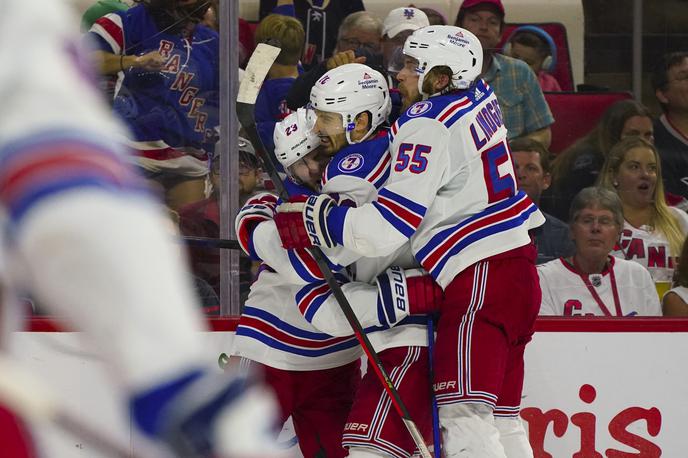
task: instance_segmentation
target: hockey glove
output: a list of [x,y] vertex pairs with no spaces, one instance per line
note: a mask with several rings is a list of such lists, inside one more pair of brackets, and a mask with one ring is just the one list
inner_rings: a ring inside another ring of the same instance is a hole
[[292,197],[288,202],[278,206],[275,220],[284,249],[292,249],[305,248],[316,246],[331,248],[336,244],[330,235],[327,225],[327,216],[331,209],[336,205],[334,200],[326,194],[321,195],[301,196]]
[[410,314],[415,315],[421,314],[422,315],[435,313],[440,310],[444,298],[444,294],[443,290],[427,272],[421,269],[405,270],[409,301]]
[[239,212],[235,220],[235,228],[239,243],[243,251],[252,258],[256,258],[251,241],[253,231],[259,223],[268,220],[273,219],[277,203],[277,198],[273,194],[267,193],[261,193],[249,199]]
[[402,319],[412,314],[428,314],[437,311],[443,299],[443,291],[425,271],[421,269],[404,270],[398,266],[390,266],[386,271],[377,277],[378,295],[377,307],[380,324],[386,326],[393,326]]

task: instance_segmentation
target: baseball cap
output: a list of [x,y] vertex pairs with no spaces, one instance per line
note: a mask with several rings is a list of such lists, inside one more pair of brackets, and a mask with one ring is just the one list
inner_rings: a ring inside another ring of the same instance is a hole
[[384,20],[382,34],[392,38],[402,31],[410,30],[414,31],[423,27],[429,26],[429,21],[427,16],[422,10],[411,7],[402,7],[391,10]]
[[482,4],[491,5],[495,7],[501,14],[503,18],[505,14],[505,10],[501,0],[464,0],[460,8],[462,10],[468,9]]

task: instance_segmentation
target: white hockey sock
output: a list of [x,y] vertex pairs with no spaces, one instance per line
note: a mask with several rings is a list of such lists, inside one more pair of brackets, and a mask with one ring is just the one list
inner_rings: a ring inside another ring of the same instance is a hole
[[529,442],[528,436],[523,425],[523,423],[519,417],[495,417],[495,425],[499,431],[500,435],[500,440],[509,458],[533,458],[533,452]]
[[439,407],[439,418],[442,431],[443,451],[446,458],[507,458],[499,439],[499,432],[495,426],[491,408],[485,405],[476,403],[462,403]]

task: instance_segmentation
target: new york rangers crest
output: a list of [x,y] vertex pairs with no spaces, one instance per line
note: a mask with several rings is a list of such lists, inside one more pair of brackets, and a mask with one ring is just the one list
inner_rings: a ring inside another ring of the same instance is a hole
[[338,164],[338,168],[341,172],[346,173],[352,173],[358,170],[362,167],[364,163],[364,159],[362,155],[357,153],[352,153],[343,158]]
[[421,101],[423,102],[418,102],[409,108],[407,112],[408,116],[412,117],[416,117],[421,115],[431,109],[432,105],[431,101]]

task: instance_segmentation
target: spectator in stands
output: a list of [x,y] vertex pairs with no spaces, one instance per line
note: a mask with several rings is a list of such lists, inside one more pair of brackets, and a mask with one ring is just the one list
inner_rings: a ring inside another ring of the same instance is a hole
[[655,136],[655,144],[660,154],[664,176],[664,185],[668,192],[688,198],[688,52],[676,52],[665,55],[657,65],[652,75],[652,83],[655,94],[664,112],[654,123]]
[[688,243],[684,240],[683,248],[679,259],[674,278],[674,287],[664,295],[662,302],[664,316],[677,316],[688,317]]
[[[541,144],[530,138],[525,137],[512,140],[509,144],[515,169],[519,189],[525,192],[535,204],[539,206],[541,193],[551,186],[550,152]],[[538,250],[537,265],[559,257],[566,257],[572,255],[574,251],[574,247],[569,237],[569,229],[567,225],[557,218],[543,212],[546,219],[545,224],[535,230],[535,242]]]
[[[435,9],[427,7],[418,8],[425,13],[428,18],[430,25],[447,25],[448,23],[444,15]],[[414,6],[413,4],[409,6]]]
[[[218,294],[210,284],[203,278],[194,272],[192,278],[196,295],[205,315],[219,315],[220,311],[220,302]],[[175,239],[180,237],[180,216],[178,212],[168,208],[168,214],[170,221],[170,233]]]
[[509,56],[524,61],[534,72],[537,76],[542,91],[560,91],[562,90],[556,78],[550,72],[554,71],[556,60],[556,47],[552,38],[548,33],[539,27],[531,26],[524,26],[517,29],[513,32],[504,48],[504,53]]
[[623,213],[621,201],[615,193],[603,188],[590,187],[582,190],[574,199],[571,206],[570,225],[571,235],[577,251],[572,257],[556,259],[538,267],[542,294],[541,315],[569,316],[591,315],[608,316],[652,316],[661,315],[659,300],[650,275],[641,265],[609,255],[619,238],[623,222]]
[[366,11],[358,11],[345,17],[339,28],[337,40],[337,45],[333,54],[345,51],[365,48],[377,54],[382,53],[382,31],[383,25],[381,20],[375,15]]
[[[421,10],[413,7],[404,7],[394,9],[387,15],[383,23],[382,38],[382,46],[383,64],[389,71],[392,57],[396,51],[402,50],[407,37],[414,31],[420,28],[425,27],[430,25],[427,15]],[[390,83],[389,87],[393,87]]]
[[599,176],[598,185],[619,194],[623,207],[624,224],[619,247],[615,251],[613,255],[640,263],[649,270],[655,282],[664,282],[672,280],[676,258],[681,252],[683,242],[688,232],[688,214],[674,207],[668,207],[664,197],[660,160],[656,148],[645,140],[636,136],[625,139],[614,146],[608,154]]
[[219,4],[219,0],[210,0],[210,5],[203,18],[201,22],[202,24],[211,29],[217,31],[219,30],[219,22],[218,18]]
[[552,176],[553,182],[550,194],[543,203],[548,212],[561,219],[567,219],[569,212],[569,206],[574,196],[583,188],[594,185],[607,155],[613,145],[623,138],[634,136],[640,136],[650,142],[653,141],[652,115],[648,109],[640,103],[633,100],[623,100],[615,103],[607,109],[594,129],[558,155],[553,164]]
[[523,61],[499,54],[497,47],[502,37],[505,13],[501,0],[464,0],[458,12],[455,24],[468,30],[478,37],[483,47],[483,71],[482,76],[492,87],[496,93],[507,129],[509,139],[525,136],[533,138],[548,148],[551,142],[551,133],[550,126],[554,120],[538,83],[537,77]]
[[301,23],[295,18],[279,14],[271,14],[264,18],[257,27],[255,35],[256,44],[276,40],[281,44],[281,51],[268,73],[267,77],[260,90],[255,107],[255,117],[259,133],[264,144],[270,149],[273,143],[273,134],[275,123],[280,121],[292,112],[287,106],[286,97],[293,83],[299,75],[298,65],[305,38],[305,33]]
[[[179,210],[180,222],[180,229],[183,235],[213,238],[220,238],[220,211],[219,207],[220,171],[220,162],[219,157],[214,157],[211,163],[211,169],[208,180],[207,192],[208,197],[198,202],[187,205]],[[251,143],[245,139],[239,136],[237,151],[239,158],[239,179],[240,205],[243,205],[256,190],[261,169],[260,162]],[[216,248],[196,247],[191,247],[188,252],[194,274],[208,282],[219,296],[220,292],[220,265],[219,252]],[[247,296],[249,288],[258,266],[241,252],[239,264],[240,274],[240,294]]]
[[95,57],[100,64],[101,73],[107,75],[121,74],[123,79],[114,100],[113,109],[126,123],[131,133],[129,143],[135,154],[137,163],[147,178],[163,188],[167,205],[176,210],[187,204],[202,199],[209,158],[212,154],[216,143],[215,127],[219,124],[219,38],[217,33],[199,24],[209,6],[209,2],[188,0],[173,3],[173,8],[165,2],[152,2],[138,0],[139,4],[123,12],[109,13],[95,22],[89,33],[96,43]]
[[81,32],[88,32],[96,20],[107,14],[119,11],[126,11],[130,6],[120,0],[98,0],[85,10],[81,18]]
[[306,36],[306,43],[301,62],[308,69],[315,65],[325,62],[333,53],[338,41],[338,33],[343,20],[352,13],[364,10],[363,0],[342,0],[338,1],[320,0],[260,0],[260,17],[262,18],[271,13],[283,14],[298,18],[305,28]]
[[[119,11],[126,11],[130,6],[118,0],[98,0],[83,13],[81,20],[81,31],[86,32],[92,27],[96,20],[107,14]],[[100,75],[98,85],[102,92],[105,96],[107,103],[111,105],[113,101],[117,83],[118,75]]]
[[[346,17],[342,23],[339,33],[339,40],[334,55],[309,71],[301,75],[294,83],[287,97],[287,105],[289,109],[295,110],[309,103],[311,88],[315,85],[316,81],[328,71],[336,67],[349,63],[362,63],[387,76],[387,71],[382,62],[382,36],[383,24],[380,19],[368,12],[360,11]],[[373,37],[377,33],[377,38]]]

